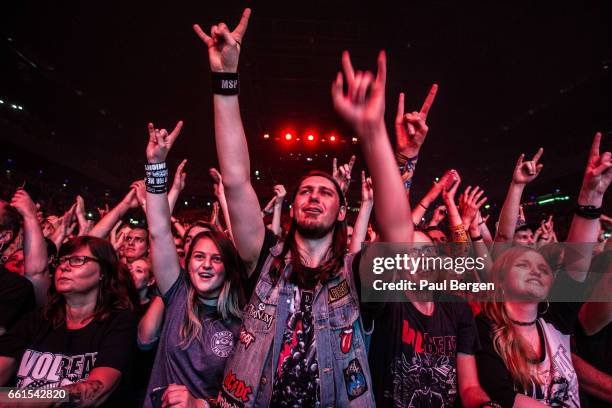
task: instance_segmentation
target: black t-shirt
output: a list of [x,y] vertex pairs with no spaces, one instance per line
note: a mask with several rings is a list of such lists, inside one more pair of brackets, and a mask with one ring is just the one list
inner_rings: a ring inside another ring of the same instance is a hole
[[270,406],[279,407],[293,407],[297,403],[302,407],[312,407],[317,406],[320,395],[315,333],[313,324],[312,305],[314,298],[314,290],[318,280],[319,270],[315,268],[305,268],[304,278],[295,289],[284,331],[278,363],[275,372],[275,382]]
[[[135,354],[134,369],[131,383],[133,388],[132,399],[135,403],[134,406],[142,406],[146,397],[146,392],[149,380],[153,367],[158,346],[158,342],[153,343],[155,344],[148,345],[146,349],[138,348]],[[135,307],[135,315],[139,323],[154,300],[152,299],[144,304],[140,304]]]
[[28,279],[13,272],[8,271],[2,266],[0,266],[0,328],[5,328],[8,332],[14,324],[28,313],[35,309],[35,300],[33,287],[31,283]]
[[[314,290],[319,279],[319,268],[304,268],[303,275],[296,280],[296,287],[285,326],[279,358],[275,371],[275,379],[271,402],[271,406],[278,407],[292,407],[297,405],[301,407],[311,407],[318,406],[319,392],[318,366],[312,312],[312,303],[314,299]],[[270,254],[270,249],[277,244],[277,237],[267,228],[264,241],[256,267],[245,283],[245,289],[249,299],[255,288],[265,261]]]
[[478,347],[474,318],[470,308],[466,303],[458,302],[436,303],[432,316],[423,315],[411,302],[393,303],[385,304],[382,316],[374,320],[374,329],[369,352],[369,361],[377,406],[384,407],[452,407],[458,399],[457,374],[457,353],[474,354]]
[[[576,330],[574,340],[576,354],[597,369],[609,375],[612,375],[612,323],[608,323],[604,328],[594,335],[588,336],[585,334],[581,326]],[[585,401],[582,401],[584,406],[590,408],[600,408],[609,407],[610,403],[584,393]]]
[[[542,353],[537,370],[543,381],[543,385],[532,384],[530,388],[525,390],[513,381],[511,374],[500,355],[496,352],[492,337],[493,333],[493,323],[481,313],[476,320],[481,349],[476,355],[480,383],[485,392],[504,407],[512,407],[517,393],[524,394],[542,402],[555,406],[574,406],[578,398],[576,379],[571,360],[571,352],[569,348],[569,340],[567,346],[563,344],[564,338],[572,333],[581,304],[574,302],[551,302],[540,317],[547,326],[546,328],[538,321],[537,326]],[[572,279],[562,272],[557,277],[563,285],[567,284],[567,279]],[[581,284],[574,282],[577,290],[581,290]],[[552,355],[546,353],[548,349]]]
[[122,372],[122,383],[106,403],[110,406],[125,390],[125,379],[129,377],[133,353],[135,349],[137,322],[132,312],[125,310],[112,312],[110,316],[103,321],[92,321],[81,329],[69,330],[65,324],[55,330],[50,323],[43,319],[42,312],[38,310],[29,314],[17,323],[10,332],[0,338],[0,355],[17,359],[17,381],[14,385],[20,388],[57,388],[86,379],[93,368],[100,367],[110,367]]

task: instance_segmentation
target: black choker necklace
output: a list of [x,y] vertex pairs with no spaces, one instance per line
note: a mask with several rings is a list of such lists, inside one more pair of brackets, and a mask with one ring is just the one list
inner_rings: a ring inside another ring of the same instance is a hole
[[518,321],[511,319],[510,320],[511,322],[516,325],[521,326],[530,326],[535,324],[537,320],[537,319],[534,320],[530,322],[524,322]]

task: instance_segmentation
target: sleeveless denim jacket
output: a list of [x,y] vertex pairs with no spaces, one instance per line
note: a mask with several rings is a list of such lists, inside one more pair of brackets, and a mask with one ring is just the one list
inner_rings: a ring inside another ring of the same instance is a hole
[[[359,312],[359,301],[351,268],[354,255],[346,255],[340,273],[323,284],[319,282],[315,289],[313,304],[313,323],[315,334],[320,386],[320,407],[375,407],[366,347],[366,335]],[[281,253],[283,243],[279,243],[270,250],[271,254],[266,260],[251,298],[243,312],[243,327],[234,353],[227,362],[218,402],[219,406],[228,408],[243,407],[268,407],[271,399],[275,376],[285,328],[293,295],[294,285],[285,279],[291,267],[289,261],[275,286],[269,275],[275,257]]]

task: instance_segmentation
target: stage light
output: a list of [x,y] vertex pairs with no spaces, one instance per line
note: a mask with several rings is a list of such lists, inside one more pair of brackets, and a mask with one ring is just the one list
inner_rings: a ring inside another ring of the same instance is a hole
[[485,209],[489,209],[490,207],[489,203],[488,205],[487,203],[484,207]]
[[331,141],[332,142],[336,141],[336,136],[332,135],[329,137],[330,142]]
[[1,98],[0,100],[0,104],[4,104],[4,102]]
[[256,175],[254,176],[259,176],[260,174],[259,170],[255,170],[254,174]]
[[184,201],[184,205],[187,206],[188,206],[188,201]]
[[266,134],[263,135],[264,139],[269,139],[270,135],[266,133]]
[[291,133],[287,133],[285,136],[285,140],[289,141],[292,140],[293,137]]
[[23,107],[18,105],[17,107],[19,110],[23,110]]
[[353,137],[352,140],[353,143],[357,143],[358,141],[357,137]]
[[11,106],[13,109],[17,109],[17,105],[13,104],[11,104]]
[[308,141],[314,141],[315,137],[314,139],[314,136],[311,134],[307,136]]

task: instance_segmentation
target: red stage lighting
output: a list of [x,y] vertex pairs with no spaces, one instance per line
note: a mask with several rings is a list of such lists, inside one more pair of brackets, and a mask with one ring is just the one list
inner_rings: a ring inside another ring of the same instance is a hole
[[308,141],[314,141],[315,138],[314,137],[312,134],[309,134],[307,137]]
[[335,142],[336,140],[336,136],[333,135],[329,137],[329,139],[331,142]]
[[287,133],[285,136],[285,140],[289,141],[292,140],[293,137],[291,133]]
[[264,139],[269,139],[270,135],[266,133],[266,134],[263,135]]

